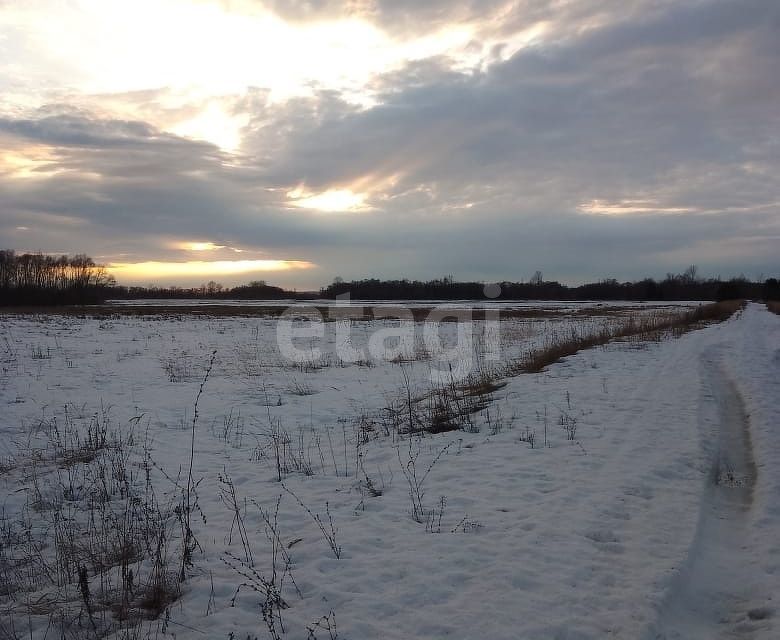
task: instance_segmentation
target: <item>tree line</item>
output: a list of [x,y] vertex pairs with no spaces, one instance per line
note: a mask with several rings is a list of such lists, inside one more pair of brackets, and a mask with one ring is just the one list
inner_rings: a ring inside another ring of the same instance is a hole
[[[652,301],[750,299],[780,300],[780,284],[776,278],[754,283],[742,276],[725,280],[718,278],[700,278],[696,267],[692,266],[679,275],[670,273],[662,280],[646,279],[623,283],[612,278],[572,287],[545,279],[539,270],[526,282],[505,281],[487,288],[484,282],[457,282],[451,276],[427,281],[403,279],[395,280],[367,279],[348,281],[338,278],[318,292],[320,297],[330,299],[348,295],[353,300],[569,300],[621,300]],[[97,264],[86,254],[56,256],[39,253],[17,253],[12,250],[0,250],[0,305],[36,305],[97,304],[109,299],[222,299],[255,300],[308,299],[318,297],[316,292],[295,293],[259,280],[230,288],[211,281],[195,288],[119,286],[102,265]]]
[[57,256],[38,253],[26,253],[18,254],[12,250],[0,250],[0,303],[6,305],[31,305],[94,304],[104,300],[114,281],[102,265],[97,264],[84,253],[72,256],[62,255]]
[[119,286],[103,265],[96,264],[93,259],[83,253],[72,256],[37,253],[17,253],[13,250],[0,250],[0,306],[34,306],[100,304],[109,299],[190,299],[194,298],[217,299],[257,299],[262,300],[291,298],[299,295],[259,280],[229,288],[213,281],[192,288],[174,287]]
[[573,301],[598,300],[661,301],[748,299],[780,300],[780,286],[777,279],[770,278],[763,282],[753,282],[741,276],[725,280],[718,278],[699,278],[695,267],[690,267],[683,274],[669,274],[661,281],[650,278],[629,282],[619,282],[615,278],[571,287],[556,281],[546,281],[538,271],[528,282],[498,282],[499,287],[487,288],[484,282],[458,282],[449,277],[427,281],[366,279],[347,282],[339,278],[319,292],[323,298],[335,298],[348,295],[353,300],[484,300],[488,297],[500,300],[558,300]]
[[168,287],[116,286],[111,291],[111,298],[116,299],[128,300],[137,299],[211,299],[218,300],[222,299],[241,300],[276,300],[306,297],[296,292],[288,291],[280,287],[267,284],[261,280],[230,288],[214,281],[210,281],[199,286],[186,288],[176,286]]

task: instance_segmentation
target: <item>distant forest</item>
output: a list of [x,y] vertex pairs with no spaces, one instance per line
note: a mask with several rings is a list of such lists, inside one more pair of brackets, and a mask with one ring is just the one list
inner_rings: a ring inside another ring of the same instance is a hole
[[258,281],[231,288],[225,288],[213,281],[198,287],[188,288],[130,287],[118,285],[103,265],[96,264],[93,259],[83,254],[72,256],[63,255],[55,256],[38,253],[17,254],[14,250],[0,250],[0,306],[36,306],[100,304],[109,299],[189,299],[193,298],[216,299],[255,299],[266,300],[296,297],[296,293]]
[[289,291],[277,286],[270,285],[261,280],[233,287],[226,287],[214,281],[190,288],[176,287],[166,287],[116,286],[112,288],[110,295],[112,299],[130,300],[135,299],[207,299],[254,300],[307,299],[317,296],[313,293],[303,294],[293,291]]
[[[634,282],[619,282],[613,278],[574,287],[570,287],[555,281],[545,281],[539,271],[529,282],[499,282],[500,290],[488,291],[490,295],[498,292],[497,300],[556,300],[575,301],[598,300],[661,301],[749,299],[775,300],[780,299],[780,285],[777,279],[771,277],[764,282],[752,282],[743,277],[732,278],[728,280],[698,278],[696,268],[692,266],[682,274],[668,274],[664,280],[659,281],[649,278]],[[486,300],[485,282],[457,282],[448,277],[442,279],[427,281],[396,280],[390,281],[371,279],[347,282],[338,279],[321,291],[322,298],[333,298],[348,294],[352,300],[422,300]]]
[[694,265],[681,274],[668,274],[665,279],[659,281],[649,278],[634,282],[622,282],[612,279],[571,287],[555,281],[546,281],[539,271],[527,282],[503,282],[489,288],[482,282],[458,282],[449,277],[427,281],[367,279],[347,282],[339,278],[316,293],[291,291],[259,281],[229,288],[213,281],[195,288],[118,286],[106,269],[84,254],[72,256],[54,256],[37,253],[18,254],[11,250],[0,250],[0,306],[30,306],[98,304],[110,299],[201,299],[264,300],[330,298],[348,295],[353,300],[569,300],[619,300],[652,301],[750,299],[780,300],[780,284],[776,278],[754,283],[743,277],[722,280],[718,278],[701,279]]

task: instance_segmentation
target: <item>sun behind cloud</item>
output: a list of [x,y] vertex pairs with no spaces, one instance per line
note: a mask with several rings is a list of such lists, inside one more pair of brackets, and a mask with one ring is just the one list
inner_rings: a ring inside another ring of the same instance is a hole
[[306,192],[302,187],[286,193],[290,199],[289,204],[294,207],[316,210],[324,212],[347,212],[366,211],[372,208],[366,204],[367,194],[354,192],[349,189],[332,189],[317,193]]
[[194,251],[198,252],[205,251],[214,251],[226,248],[226,245],[219,245],[209,241],[184,241],[182,242],[177,242],[172,244],[172,248],[189,251]]

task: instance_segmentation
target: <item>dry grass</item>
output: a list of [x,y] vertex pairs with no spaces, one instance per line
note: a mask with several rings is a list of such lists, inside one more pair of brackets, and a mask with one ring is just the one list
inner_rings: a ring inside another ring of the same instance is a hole
[[746,300],[728,300],[706,305],[701,305],[688,315],[688,324],[699,322],[720,322],[729,318],[738,311],[745,308]]
[[616,327],[606,327],[594,334],[582,335],[574,332],[565,340],[557,341],[528,353],[526,357],[509,366],[507,375],[515,375],[521,373],[535,373],[565,357],[573,355],[582,350],[605,344],[615,339],[635,338],[648,339],[659,339],[666,332],[672,332],[676,337],[710,322],[720,322],[727,319],[744,306],[744,301],[735,300],[701,305],[692,310],[673,314],[660,313],[644,317],[631,316],[624,322]]
[[780,301],[768,301],[766,304],[769,311],[770,311],[776,314],[780,315]]
[[137,421],[121,427],[112,422],[107,407],[89,417],[68,411],[33,426],[29,442],[5,468],[7,480],[22,486],[28,498],[3,514],[0,529],[0,616],[13,621],[15,630],[0,629],[0,638],[30,637],[25,627],[33,617],[45,616],[64,638],[99,638],[117,633],[130,637],[141,630],[144,621],[156,619],[181,594],[176,570],[177,559],[168,546],[182,526],[175,503],[160,504],[151,482],[152,463],[146,441],[140,450],[133,433]]
[[453,380],[439,384],[421,393],[412,389],[408,375],[402,367],[404,379],[403,397],[385,408],[383,418],[385,432],[406,435],[424,432],[437,433],[457,430],[478,431],[479,427],[473,420],[474,415],[486,409],[491,403],[494,392],[507,384],[501,379],[523,373],[536,373],[567,356],[619,339],[658,340],[670,334],[676,337],[712,322],[719,322],[728,318],[745,305],[742,301],[727,301],[703,305],[684,311],[661,309],[647,315],[632,315],[606,325],[594,333],[583,333],[575,326],[564,336],[550,335],[546,344],[527,353],[525,357],[501,367],[481,368],[464,380]]
[[[200,317],[253,317],[276,318],[288,311],[289,307],[282,305],[227,305],[218,303],[199,305],[135,305],[131,304],[121,305],[112,304],[77,306],[2,307],[2,313],[8,315],[52,315],[73,316],[81,318],[106,319],[146,316],[161,319],[189,316]],[[373,307],[367,301],[364,307],[360,306],[361,301],[354,301],[355,306],[349,309],[350,319],[357,321],[374,321],[377,316],[407,318],[420,322],[427,320],[434,309],[433,307],[391,307],[387,306]],[[320,315],[326,321],[335,321],[344,319],[344,308],[333,305],[309,305],[300,301],[300,312],[303,317]],[[558,317],[566,315],[567,311],[544,308],[502,309],[502,316],[509,318],[531,318]],[[453,308],[453,315],[440,317],[441,322],[459,322],[458,313],[463,313],[462,309]],[[486,310],[476,308],[469,311],[472,320],[485,320]]]

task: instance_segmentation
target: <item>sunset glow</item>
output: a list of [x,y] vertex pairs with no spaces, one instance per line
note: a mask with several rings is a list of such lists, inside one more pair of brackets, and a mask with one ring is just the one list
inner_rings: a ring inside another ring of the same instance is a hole
[[[429,278],[442,275],[486,281],[529,277],[538,269],[552,279],[660,276],[695,263],[706,273],[756,276],[777,272],[780,229],[776,124],[780,92],[776,0],[671,2],[464,0],[400,2],[389,0],[20,0],[0,2],[0,238],[17,250],[90,255],[114,264],[118,282],[189,284],[214,278],[232,286],[272,272],[274,283],[318,289],[335,277]],[[729,242],[732,252],[706,249]]]
[[189,251],[213,251],[225,248],[225,245],[218,245],[212,242],[180,242],[173,245],[176,248]]
[[321,193],[309,195],[300,190],[288,192],[287,196],[293,199],[289,203],[295,207],[329,212],[365,211],[371,209],[365,202],[367,194],[355,193],[348,189],[333,189]]
[[240,260],[236,261],[203,261],[165,262],[151,261],[135,263],[112,263],[107,266],[108,270],[115,278],[136,281],[145,279],[168,278],[206,278],[247,274],[255,272],[274,272],[294,270],[310,269],[316,266],[312,263],[307,261],[289,260]]
[[579,209],[584,213],[601,215],[616,216],[634,214],[652,214],[665,213],[669,214],[694,212],[695,209],[684,207],[668,207],[646,200],[623,200],[616,202],[610,202],[596,199],[588,203],[580,205]]
[[188,120],[177,122],[171,126],[171,132],[181,136],[205,140],[216,145],[226,152],[237,152],[241,143],[241,127],[246,124],[246,117],[237,117],[229,114],[222,108],[214,104],[210,103],[192,118]]
[[[221,97],[246,91],[247,87],[269,88],[269,99],[277,103],[297,96],[311,95],[313,86],[338,88],[349,93],[355,104],[374,104],[368,81],[376,74],[402,65],[407,61],[445,54],[468,64],[478,61],[469,45],[475,35],[473,25],[451,25],[431,33],[398,40],[391,37],[369,21],[372,12],[356,10],[351,15],[297,23],[287,21],[257,3],[175,0],[138,0],[132,3],[118,3],[101,0],[78,0],[46,7],[33,3],[0,4],[0,22],[30,33],[35,49],[36,79],[42,87],[66,74],[73,89],[95,96],[105,95],[104,107],[109,107],[111,95],[128,94],[154,87],[193,95],[194,102],[177,109],[146,110],[158,126],[180,135],[208,141],[231,153],[239,149],[244,118],[217,104]],[[176,48],[171,48],[171,29],[176,29]],[[138,34],[143,34],[143,46],[138,46]]]
[[54,155],[48,149],[41,147],[29,147],[23,150],[15,152],[14,151],[0,152],[0,174],[6,173],[15,178],[30,179],[47,177],[56,174],[62,170],[57,168]]

